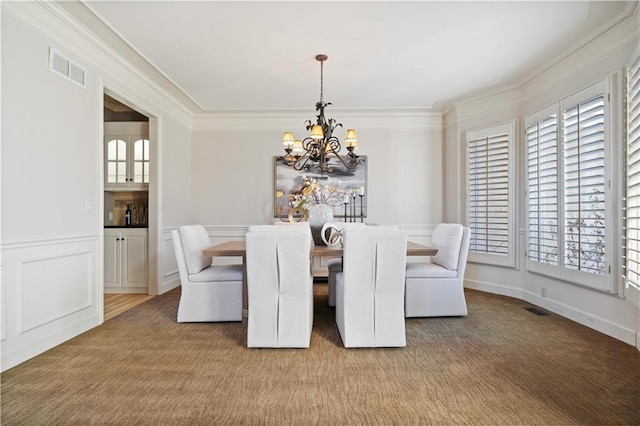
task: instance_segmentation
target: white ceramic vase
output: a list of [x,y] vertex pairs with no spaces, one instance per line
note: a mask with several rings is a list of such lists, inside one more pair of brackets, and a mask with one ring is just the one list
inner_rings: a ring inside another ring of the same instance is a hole
[[321,235],[321,230],[325,223],[332,222],[334,218],[332,206],[327,204],[314,204],[305,206],[308,212],[308,220],[311,230],[314,242],[317,245],[325,245]]

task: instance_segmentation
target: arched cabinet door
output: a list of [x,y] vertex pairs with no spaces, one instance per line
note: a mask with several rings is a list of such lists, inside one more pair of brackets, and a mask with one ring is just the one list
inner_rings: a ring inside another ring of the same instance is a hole
[[149,182],[150,158],[150,145],[148,137],[148,123],[105,123],[104,152],[104,181],[106,190],[116,190],[120,189],[131,190],[147,190]]

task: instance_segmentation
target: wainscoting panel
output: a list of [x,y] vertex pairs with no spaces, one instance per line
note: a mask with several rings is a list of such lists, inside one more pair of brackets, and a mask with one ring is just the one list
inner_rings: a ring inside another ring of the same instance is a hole
[[92,302],[91,273],[94,260],[90,251],[71,252],[51,257],[44,257],[21,262],[21,278],[19,296],[21,300],[20,306],[22,312],[20,333],[25,332],[91,306]]
[[53,238],[46,240],[5,243],[1,246],[2,266],[0,273],[2,280],[1,302],[2,312],[1,370],[3,371],[16,365],[100,324],[102,316],[102,279],[97,260],[101,252],[99,235]]
[[6,329],[7,319],[6,287],[7,283],[6,275],[5,273],[6,269],[4,264],[0,264],[0,341],[4,341],[6,339],[6,335],[7,327]]
[[162,233],[162,250],[161,257],[163,260],[161,267],[162,274],[161,281],[158,287],[158,294],[163,294],[179,286],[180,284],[179,276],[171,232],[172,230],[178,228],[165,228]]

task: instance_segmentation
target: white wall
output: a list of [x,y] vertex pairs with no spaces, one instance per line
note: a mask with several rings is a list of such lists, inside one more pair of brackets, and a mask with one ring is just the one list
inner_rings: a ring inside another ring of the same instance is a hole
[[[518,157],[517,176],[518,221],[515,225],[517,230],[517,264],[515,268],[501,268],[478,264],[470,264],[467,269],[465,287],[516,297],[526,300],[631,344],[636,344],[640,314],[637,291],[621,289],[620,295],[610,295],[558,280],[531,273],[526,270],[524,252],[526,241],[526,203],[523,168],[525,152],[522,125],[524,117],[614,72],[619,71],[629,63],[632,51],[639,44],[638,20],[634,17],[625,20],[586,43],[546,70],[517,85],[458,102],[445,116],[446,129],[445,146],[448,175],[457,177],[459,184],[446,182],[447,189],[445,199],[446,220],[465,218],[464,133],[468,130],[516,119],[520,123],[517,140]],[[462,195],[449,196],[455,189],[459,189]],[[546,296],[542,298],[541,293],[543,286],[546,290]],[[618,237],[617,246],[622,243]]]
[[[1,194],[2,212],[0,276],[2,280],[0,291],[0,343],[2,371],[101,323],[103,318],[102,278],[102,203],[102,105],[103,87],[131,101],[136,109],[152,117],[151,123],[157,123],[157,128],[150,132],[157,145],[153,155],[151,199],[155,200],[156,214],[150,225],[150,260],[153,266],[151,288],[163,289],[157,280],[172,280],[161,273],[174,254],[165,252],[162,239],[165,217],[174,225],[190,222],[191,216],[190,186],[190,112],[166,95],[158,85],[148,80],[53,2],[2,2],[2,97]],[[87,88],[82,88],[49,71],[47,59],[50,46],[87,70]]]
[[[192,155],[193,190],[193,219],[210,228],[213,235],[230,227],[236,227],[240,234],[247,225],[269,223],[274,220],[273,213],[274,172],[273,157],[283,155],[281,140],[283,131],[290,130],[301,137],[305,134],[304,121],[314,117],[312,101],[306,115],[296,112],[229,114],[202,114],[194,119]],[[443,171],[442,114],[425,111],[385,112],[364,112],[327,109],[327,115],[336,119],[346,127],[358,129],[359,143],[358,154],[368,156],[368,223],[406,225],[415,235],[424,236],[436,224],[442,220],[443,196],[441,183]],[[339,128],[337,134],[342,139],[344,131]]]

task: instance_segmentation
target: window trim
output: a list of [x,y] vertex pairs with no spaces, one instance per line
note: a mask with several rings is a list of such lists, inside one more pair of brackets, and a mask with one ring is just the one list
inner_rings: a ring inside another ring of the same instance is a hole
[[[632,288],[640,290],[640,280],[634,281],[629,278],[629,270],[633,270],[635,276],[640,270],[640,266],[636,268],[629,268],[630,261],[630,257],[627,251],[630,239],[629,237],[628,214],[627,206],[629,202],[629,151],[631,144],[640,142],[640,139],[631,139],[631,128],[632,124],[631,117],[632,112],[630,106],[632,93],[630,91],[631,86],[635,86],[638,90],[637,95],[640,102],[640,50],[632,58],[626,70],[625,93],[626,97],[625,108],[625,122],[624,131],[626,139],[625,141],[624,166],[624,197],[625,203],[624,216],[623,220],[625,231],[623,248],[624,258],[622,267],[624,280],[624,286],[625,290]],[[631,81],[631,75],[633,71],[637,80]],[[633,240],[638,244],[640,237]],[[637,107],[640,108],[640,103]]]
[[465,214],[466,226],[471,226],[470,207],[470,183],[469,142],[482,138],[505,133],[508,135],[508,191],[507,224],[507,242],[508,246],[507,255],[502,255],[483,253],[478,253],[469,251],[468,262],[483,263],[483,264],[516,268],[516,255],[517,249],[516,242],[515,227],[516,189],[515,180],[517,168],[517,162],[516,119],[499,124],[465,131],[465,145],[464,149],[465,155]]
[[[614,166],[618,163],[617,158],[621,155],[615,147],[615,142],[619,137],[615,129],[619,116],[617,104],[621,102],[621,97],[616,89],[619,79],[618,73],[614,73],[525,117],[525,139],[527,129],[535,122],[555,112],[557,117],[558,173],[558,265],[541,264],[530,260],[528,255],[530,226],[528,209],[529,195],[525,196],[526,226],[525,258],[527,271],[533,272],[589,288],[612,294],[618,294],[616,273],[620,249],[617,247],[620,235],[616,227],[619,215],[617,205],[614,196],[615,190],[619,185],[619,173],[614,173]],[[563,168],[563,146],[564,142],[562,114],[564,110],[600,94],[604,95],[604,166],[605,186],[604,205],[605,219],[605,268],[604,275],[596,275],[564,268],[564,233],[560,234],[560,230],[564,225],[565,218]],[[526,169],[523,174],[525,186],[528,190],[528,177]],[[528,161],[528,151],[524,157],[525,165]]]

